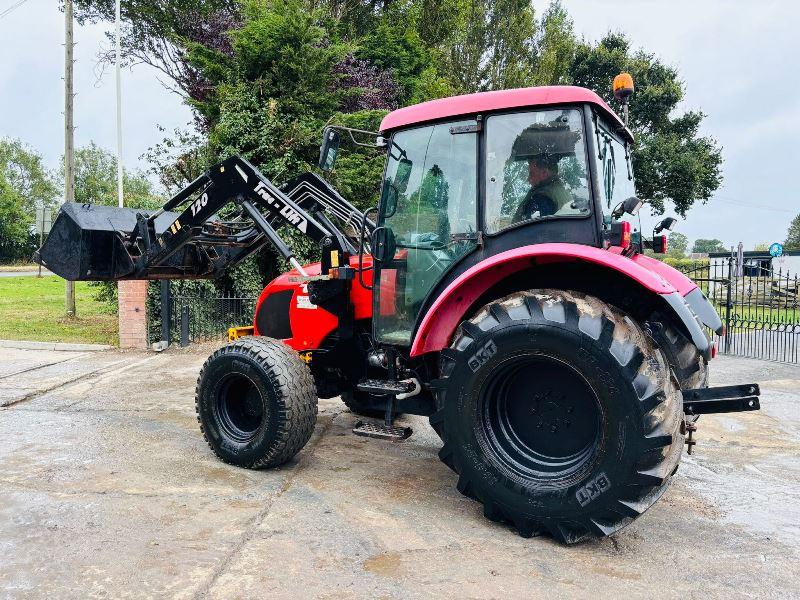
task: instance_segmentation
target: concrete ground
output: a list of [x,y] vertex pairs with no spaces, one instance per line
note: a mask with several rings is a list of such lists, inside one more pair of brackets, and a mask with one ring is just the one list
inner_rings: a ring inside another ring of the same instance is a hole
[[436,458],[439,442],[423,418],[406,418],[416,433],[402,445],[355,437],[349,432],[356,419],[337,400],[322,401],[316,434],[294,461],[278,470],[254,472],[227,466],[214,458],[198,431],[192,402],[197,374],[209,348],[155,354],[108,352],[83,353],[0,348],[0,494],[0,597],[33,597],[372,598],[477,597],[481,598],[614,596],[690,598],[800,597],[800,367],[724,357],[713,362],[712,383],[761,382],[762,412],[702,417],[696,453],[685,457],[669,491],[648,513],[614,537],[565,548],[546,538],[521,539],[507,527],[485,521],[480,506],[455,491],[455,476]]

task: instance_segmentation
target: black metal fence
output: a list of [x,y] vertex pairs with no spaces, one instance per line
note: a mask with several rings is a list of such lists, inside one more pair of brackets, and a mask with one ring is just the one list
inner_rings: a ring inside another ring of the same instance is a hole
[[[800,307],[798,301],[800,278],[784,271],[771,269],[760,263],[739,265],[735,257],[686,264],[680,268],[698,284],[713,304],[726,326],[726,334],[716,339],[720,353],[800,364]],[[163,294],[166,286],[162,286],[162,303],[166,299],[166,305],[162,305],[162,314],[169,316],[162,324],[162,339],[167,339],[172,343],[186,343],[223,338],[230,327],[252,324],[257,298],[225,296],[218,297]]]
[[162,294],[162,315],[167,314],[168,318],[162,321],[162,338],[171,343],[179,343],[184,346],[192,342],[223,338],[230,327],[252,325],[257,298],[251,297],[238,297],[229,295],[217,297],[209,296],[166,295]]
[[780,269],[775,270],[761,263],[749,264],[746,260],[740,265],[735,257],[696,263],[682,270],[698,284],[718,311],[726,327],[726,335],[717,338],[718,348],[721,353],[792,363],[800,363],[800,309],[798,301],[800,278]]

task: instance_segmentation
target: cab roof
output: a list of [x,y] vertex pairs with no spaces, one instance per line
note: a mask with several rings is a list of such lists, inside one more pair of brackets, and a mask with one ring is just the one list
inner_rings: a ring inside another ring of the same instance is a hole
[[595,92],[585,88],[574,86],[543,86],[475,93],[434,100],[410,106],[393,111],[386,115],[381,123],[380,129],[381,133],[388,133],[396,129],[448,118],[478,114],[498,110],[581,103],[588,103],[593,105],[616,125],[631,142],[633,137],[620,118]]

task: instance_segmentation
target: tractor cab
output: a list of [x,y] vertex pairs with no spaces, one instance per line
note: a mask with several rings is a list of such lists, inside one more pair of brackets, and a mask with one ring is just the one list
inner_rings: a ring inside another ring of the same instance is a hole
[[[633,137],[623,123],[596,94],[582,88],[560,86],[482,93],[433,101],[391,112],[380,125],[387,156],[373,247],[376,283],[373,298],[373,333],[378,342],[408,346],[428,298],[438,296],[443,282],[450,282],[477,261],[512,248],[548,242],[563,242],[599,247],[609,243],[612,209],[635,194],[629,147]],[[332,167],[331,153],[323,146],[322,167]]]

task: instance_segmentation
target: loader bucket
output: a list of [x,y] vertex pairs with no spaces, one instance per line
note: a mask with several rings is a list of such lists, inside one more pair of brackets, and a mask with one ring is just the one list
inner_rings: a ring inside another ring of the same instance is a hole
[[[123,239],[131,233],[135,226],[137,210],[132,209],[73,203],[68,203],[62,207],[44,244],[35,255],[35,260],[54,273],[68,280],[117,280],[131,275],[134,269],[133,259],[126,249]],[[155,222],[156,232],[161,233],[178,215],[172,213],[163,213]]]

